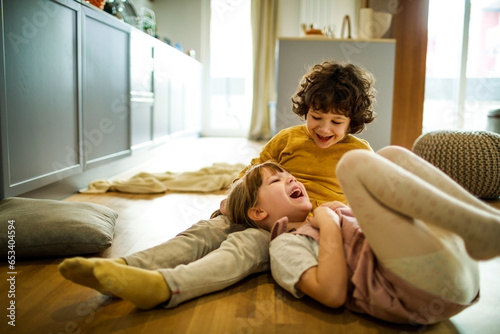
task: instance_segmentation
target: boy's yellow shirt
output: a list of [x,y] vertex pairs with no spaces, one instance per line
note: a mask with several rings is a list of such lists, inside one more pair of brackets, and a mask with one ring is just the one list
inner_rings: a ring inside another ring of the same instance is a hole
[[[305,125],[299,125],[282,130],[271,139],[263,148],[258,158],[254,158],[251,162],[251,165],[259,164],[271,160],[277,162],[283,166],[305,186],[314,208],[326,202],[339,201],[348,204],[336,176],[336,167],[339,160],[343,154],[351,150],[358,149],[364,149],[373,151],[371,147],[367,141],[356,137],[352,135],[348,135],[341,141],[327,148],[322,149],[318,147],[308,132]],[[251,166],[249,166],[240,173],[239,177],[243,176],[245,172]]]

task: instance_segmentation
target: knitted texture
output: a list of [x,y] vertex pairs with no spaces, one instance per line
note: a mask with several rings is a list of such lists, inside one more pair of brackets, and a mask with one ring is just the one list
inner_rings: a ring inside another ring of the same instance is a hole
[[500,197],[500,135],[489,131],[465,131],[441,130],[427,133],[420,136],[415,142],[412,151],[441,170],[475,196],[486,199],[495,199]]

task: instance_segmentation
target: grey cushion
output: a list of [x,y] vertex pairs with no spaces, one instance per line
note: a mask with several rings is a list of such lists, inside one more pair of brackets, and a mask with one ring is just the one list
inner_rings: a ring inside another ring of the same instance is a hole
[[99,252],[111,246],[113,240],[115,221],[118,215],[114,210],[101,205],[90,203],[35,199],[13,197],[0,200],[0,243],[3,255],[9,250],[14,250],[16,259],[24,258],[62,256],[94,253]]
[[412,149],[415,153],[439,168],[472,194],[480,198],[489,199],[497,199],[500,195],[500,134],[488,131],[469,131],[447,130],[440,130],[427,133],[420,136],[415,142]]

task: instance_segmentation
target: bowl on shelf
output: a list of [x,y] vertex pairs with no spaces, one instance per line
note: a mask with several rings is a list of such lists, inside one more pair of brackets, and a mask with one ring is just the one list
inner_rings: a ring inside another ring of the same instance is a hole
[[105,5],[106,1],[107,0],[87,0],[85,1],[101,9],[103,9]]

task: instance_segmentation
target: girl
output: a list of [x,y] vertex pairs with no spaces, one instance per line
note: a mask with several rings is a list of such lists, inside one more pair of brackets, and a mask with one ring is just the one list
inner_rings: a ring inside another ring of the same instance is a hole
[[500,212],[476,199],[439,170],[407,150],[399,147],[386,147],[376,154],[358,149],[345,154],[338,164],[337,175],[352,209],[338,202],[329,203],[315,209],[312,217],[307,218],[311,207],[304,186],[282,167],[272,163],[265,163],[250,170],[247,175],[235,184],[227,200],[228,215],[234,220],[271,231],[270,253],[272,274],[280,285],[298,298],[305,294],[330,307],[344,306],[352,311],[369,314],[380,319],[397,323],[416,324],[432,324],[449,318],[477,301],[479,297],[479,274],[476,260],[484,260],[500,255]]

